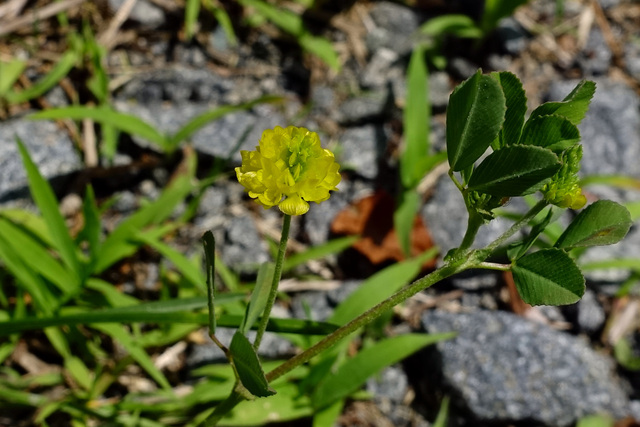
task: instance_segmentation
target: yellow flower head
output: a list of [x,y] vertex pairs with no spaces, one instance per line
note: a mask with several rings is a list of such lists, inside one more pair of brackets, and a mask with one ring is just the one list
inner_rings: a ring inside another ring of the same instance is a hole
[[277,127],[265,130],[255,151],[241,151],[243,166],[235,168],[238,180],[248,192],[249,196],[256,199],[265,209],[277,205],[282,212],[289,215],[303,215],[309,210],[309,201],[319,203],[330,198],[329,191],[334,190],[340,181],[339,166],[332,152],[322,148],[318,134],[301,127],[290,126],[286,128]]

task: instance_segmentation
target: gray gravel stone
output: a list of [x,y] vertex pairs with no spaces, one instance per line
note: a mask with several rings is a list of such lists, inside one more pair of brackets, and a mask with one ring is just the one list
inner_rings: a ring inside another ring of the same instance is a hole
[[[20,138],[29,152],[32,159],[45,179],[58,181],[71,173],[81,170],[83,166],[81,159],[75,151],[73,144],[67,133],[53,122],[47,121],[31,121],[17,118],[0,123],[0,201],[4,202],[16,197],[25,197],[28,193],[28,184],[23,164],[16,141],[16,137]],[[58,185],[63,183],[57,181]]]
[[226,228],[225,242],[221,254],[223,261],[228,267],[240,272],[255,272],[260,264],[269,260],[269,256],[267,250],[266,245],[258,233],[253,219],[249,217],[237,217],[230,220]]
[[385,86],[387,84],[389,71],[393,65],[399,58],[398,54],[393,50],[385,48],[382,48],[372,53],[373,54],[362,73],[360,80],[361,85],[366,88],[377,88]]
[[384,152],[384,148],[386,141],[384,131],[380,126],[374,125],[364,125],[366,126],[349,128],[339,137],[340,145],[342,149],[340,156],[341,163],[346,168],[351,168],[361,176],[370,179],[376,178],[378,174],[378,162]]
[[388,90],[377,90],[360,96],[349,98],[340,105],[335,115],[335,119],[342,124],[358,124],[371,121],[383,117],[389,108],[391,104]]
[[602,33],[599,28],[594,27],[589,34],[586,45],[578,58],[578,62],[586,76],[598,76],[606,73],[610,67],[613,55],[606,42]]
[[[154,28],[162,26],[165,22],[165,15],[162,9],[147,0],[138,0],[135,4],[129,16],[129,18],[137,21],[146,26]],[[114,13],[124,4],[125,0],[108,0],[109,6]]]
[[631,76],[637,80],[640,80],[640,43],[636,42],[630,42],[625,45],[624,54],[624,60],[627,70],[631,75]]
[[135,100],[141,104],[155,104],[163,101],[182,102],[190,101],[195,102],[211,102],[222,104],[226,102],[228,96],[235,86],[234,81],[220,76],[211,72],[205,68],[190,68],[179,65],[170,68],[160,69],[144,75],[139,76],[127,83],[117,94],[117,99],[124,100]]
[[223,224],[225,220],[224,213],[225,208],[227,205],[228,196],[225,188],[218,186],[209,186],[204,192],[200,200],[196,217],[193,224],[203,233],[207,230],[213,229]]
[[468,291],[475,291],[483,289],[493,289],[497,288],[500,279],[499,277],[499,273],[491,271],[481,270],[471,270],[460,274],[456,275],[450,279],[454,286],[460,289]]
[[528,42],[528,36],[526,30],[513,18],[509,17],[501,20],[496,30],[497,35],[502,44],[504,51],[511,55],[517,55],[523,51],[526,47]]
[[604,309],[600,304],[597,299],[595,292],[587,289],[581,299],[577,304],[577,322],[580,330],[588,334],[594,334],[601,330],[604,325],[606,319],[606,315]]
[[330,236],[330,228],[335,216],[353,200],[357,200],[373,192],[372,187],[361,181],[344,180],[338,185],[339,191],[333,192],[328,200],[318,204],[312,203],[309,212],[303,216],[304,222],[304,230],[313,246],[326,242]]
[[310,291],[297,294],[292,298],[291,309],[292,317],[300,319],[306,319],[316,321],[324,321],[332,314],[333,310],[329,303],[326,292],[316,291]]
[[376,27],[367,33],[366,42],[369,51],[374,52],[381,48],[389,48],[401,55],[408,53],[412,48],[412,41],[411,36],[418,27],[420,20],[420,16],[413,10],[399,4],[386,1],[374,3],[370,15]]
[[611,360],[595,352],[583,341],[567,334],[505,312],[481,311],[457,314],[435,310],[424,313],[422,320],[425,329],[430,333],[456,331],[456,338],[430,346],[432,359],[425,354],[422,364],[427,372],[441,372],[442,378],[428,380],[424,388],[433,388],[455,397],[454,403],[458,408],[469,412],[478,423],[527,422],[532,425],[567,426],[585,415],[605,412],[621,418],[627,415],[629,402],[623,388],[613,373]]
[[[218,119],[207,124],[194,133],[190,139],[196,149],[199,153],[224,159],[230,158],[235,165],[240,164],[241,160],[240,150],[254,150],[258,143],[263,131],[286,123],[285,118],[270,105],[260,105],[249,111],[241,111],[227,114]],[[159,130],[169,134],[177,131],[190,120],[213,108],[203,103],[161,104],[139,104],[117,101],[113,103],[118,111],[132,114],[152,124]],[[133,140],[143,147],[160,148],[140,137],[134,135]]]
[[[443,176],[437,183],[434,195],[428,201],[421,210],[422,217],[430,231],[435,243],[441,248],[441,253],[446,253],[451,249],[459,246],[462,241],[468,220],[468,214],[462,196],[448,176]],[[477,248],[484,247],[498,237],[511,226],[512,222],[499,217],[480,228],[472,247]]]

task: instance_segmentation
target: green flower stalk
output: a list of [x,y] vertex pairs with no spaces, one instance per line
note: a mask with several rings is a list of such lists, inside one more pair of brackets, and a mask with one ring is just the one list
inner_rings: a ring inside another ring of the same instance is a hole
[[562,208],[581,209],[587,202],[586,198],[582,193],[579,183],[578,173],[582,156],[582,145],[576,145],[560,153],[560,159],[562,163],[562,167],[553,177],[550,183],[546,184],[542,189],[543,196],[548,202]]
[[235,168],[238,180],[246,189],[250,197],[255,198],[265,209],[276,206],[286,215],[303,215],[309,210],[309,202],[319,203],[330,198],[330,191],[335,191],[340,180],[339,167],[332,152],[322,148],[318,134],[302,127],[290,126],[286,128],[278,127],[264,131],[255,151],[241,151],[243,166]]
[[242,165],[235,169],[238,180],[245,188],[250,196],[266,209],[277,205],[284,214],[283,229],[275,266],[274,275],[263,315],[258,326],[254,347],[258,348],[267,325],[270,313],[276,298],[278,285],[280,280],[290,225],[292,215],[303,215],[309,211],[309,202],[319,203],[328,199],[331,191],[336,191],[341,178],[339,171],[340,167],[331,151],[322,148],[318,134],[302,127],[290,126],[286,128],[278,127],[265,130],[255,151],[241,151]]

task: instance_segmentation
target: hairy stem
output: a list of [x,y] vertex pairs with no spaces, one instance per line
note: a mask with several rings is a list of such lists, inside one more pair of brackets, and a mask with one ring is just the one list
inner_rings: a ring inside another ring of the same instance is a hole
[[254,347],[257,352],[268,323],[270,315],[272,309],[277,295],[278,285],[280,281],[287,244],[291,221],[291,216],[286,214],[284,216],[281,238],[277,255],[273,278],[267,302],[264,311],[257,328],[257,334],[254,343]]
[[270,382],[289,372],[298,366],[309,361],[313,357],[336,344],[341,340],[356,331],[395,306],[421,291],[442,280],[452,275],[473,267],[472,262],[463,262],[444,266],[437,270],[405,287],[384,301],[375,306],[330,334],[316,344],[305,351],[295,356],[265,375],[267,379]]

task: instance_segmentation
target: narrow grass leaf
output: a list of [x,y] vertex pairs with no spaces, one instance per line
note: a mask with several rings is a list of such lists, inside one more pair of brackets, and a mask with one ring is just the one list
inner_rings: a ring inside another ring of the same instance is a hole
[[222,28],[229,42],[232,46],[236,46],[238,42],[233,26],[232,21],[225,9],[221,5],[217,6],[213,4],[212,0],[203,0],[202,2],[203,6],[213,14],[218,23]]
[[557,156],[549,150],[540,147],[516,145],[506,147],[494,152],[485,158],[475,170],[469,181],[469,190],[485,193],[495,196],[503,197],[520,196],[531,194],[543,187],[551,178],[561,166]]
[[337,325],[343,325],[387,298],[395,292],[410,282],[419,273],[423,262],[437,255],[437,248],[427,251],[419,256],[409,260],[394,264],[377,273],[365,281],[338,306],[328,321]]
[[294,383],[283,383],[276,387],[277,393],[267,399],[258,399],[251,401],[244,401],[241,403],[221,421],[221,425],[232,427],[240,427],[264,425],[265,419],[265,414],[268,414],[270,423],[285,423],[289,421],[298,420],[312,415],[314,411],[308,396],[300,395],[298,386]]
[[322,37],[310,35],[312,34],[307,32],[298,37],[298,41],[301,47],[306,51],[318,57],[328,65],[335,71],[340,71],[340,61],[338,55],[330,41]]
[[31,115],[28,117],[35,120],[52,119],[71,119],[76,120],[91,119],[98,123],[108,125],[120,130],[131,135],[137,135],[156,144],[163,150],[168,150],[170,145],[167,139],[164,135],[157,131],[155,127],[133,115],[118,112],[107,106],[92,107],[88,106],[71,106],[61,108],[45,110]]
[[84,225],[80,235],[87,241],[89,248],[90,263],[93,265],[95,263],[100,247],[100,240],[101,226],[100,215],[96,203],[94,191],[92,185],[87,185],[83,206]]
[[312,260],[319,259],[334,254],[340,253],[353,245],[361,237],[357,236],[350,236],[333,239],[320,245],[310,247],[304,251],[293,254],[286,259],[283,266],[283,271],[288,271],[300,265],[302,265]]
[[269,295],[275,272],[275,264],[271,262],[264,262],[259,268],[255,286],[251,296],[251,299],[247,307],[245,315],[241,326],[239,330],[242,334],[246,335],[247,331],[252,327],[259,317],[263,314]]
[[582,211],[571,223],[557,241],[555,246],[559,248],[566,249],[577,247],[601,246],[617,243],[625,237],[633,223],[631,219],[629,211],[623,206],[615,202],[606,200],[599,200],[590,205]]
[[484,33],[485,37],[494,29],[495,29],[501,19],[512,15],[515,10],[520,6],[526,4],[529,0],[487,0],[484,5],[484,12],[482,16],[480,25]]
[[53,240],[54,246],[58,251],[62,259],[73,275],[74,279],[73,286],[79,286],[80,282],[80,277],[82,269],[77,254],[77,249],[70,235],[65,222],[59,210],[58,202],[49,184],[41,175],[21,140],[17,137],[17,143],[21,154],[28,179],[31,194],[42,215]]
[[323,408],[338,400],[345,398],[360,388],[368,378],[375,374],[385,367],[400,361],[426,346],[434,343],[455,337],[455,333],[444,333],[442,334],[407,334],[385,339],[361,351],[357,355],[340,365],[336,372],[327,377],[314,392],[312,399],[314,407]]
[[191,40],[195,34],[200,10],[200,0],[187,0],[185,7],[185,33],[187,40]]
[[492,148],[497,149],[507,146],[516,144],[520,139],[524,122],[524,117],[527,110],[527,98],[522,83],[513,73],[506,71],[492,73],[491,76],[497,79],[505,96],[506,104],[505,121],[498,138],[499,144]]
[[628,258],[616,258],[597,261],[585,262],[580,264],[580,268],[584,271],[588,271],[608,269],[626,269],[638,272],[640,272],[640,258],[635,258],[632,257]]
[[231,360],[234,366],[241,384],[252,395],[258,397],[265,397],[270,396],[276,393],[269,385],[266,379],[256,352],[254,348],[250,342],[240,331],[236,331],[232,339],[229,349],[232,358]]
[[65,369],[69,372],[77,383],[85,390],[90,390],[92,386],[93,380],[93,374],[82,361],[78,357],[74,356],[69,356],[64,359],[64,365]]
[[140,232],[135,234],[133,239],[143,243],[148,246],[154,249],[174,264],[183,277],[197,288],[204,292],[206,280],[201,271],[197,266],[178,251],[161,241],[150,233]]
[[446,395],[442,400],[438,414],[434,422],[432,427],[447,427],[448,423],[449,408],[450,398]]
[[615,358],[619,364],[627,370],[636,372],[640,370],[640,357],[634,354],[634,352],[629,342],[625,338],[621,338],[614,344],[614,354]]
[[345,404],[345,400],[338,400],[330,405],[315,412],[313,418],[313,422],[312,427],[332,427],[336,425],[338,419],[342,413]]
[[17,59],[13,59],[8,62],[0,61],[0,99],[8,92],[19,77],[26,66],[26,62],[22,60]]
[[429,155],[429,127],[431,111],[428,92],[428,72],[425,61],[425,49],[419,45],[412,53],[407,72],[407,88],[406,103],[403,114],[404,130],[404,149],[401,154],[400,161],[400,173],[402,183],[405,189],[413,188],[418,184],[426,171],[420,169],[421,160]]
[[54,247],[54,242],[43,218],[35,213],[19,209],[4,209],[0,211],[0,217],[5,218],[14,223],[19,224],[23,229],[28,231],[38,238],[43,244],[49,247]]
[[[132,306],[90,311],[75,311],[70,313],[66,310],[54,317],[32,317],[0,322],[0,336],[5,336],[18,332],[41,329],[54,326],[86,324],[113,323],[134,323],[138,322],[164,324],[180,323],[206,325],[208,324],[208,313],[194,312],[207,306],[206,298],[199,298],[195,301],[191,299],[163,301],[161,306],[149,306],[156,303],[142,304],[138,306]],[[270,318],[266,330],[273,332],[312,335],[326,335],[336,330],[337,326],[331,323],[311,321],[296,319],[284,319]],[[220,315],[217,320],[218,326],[238,328],[242,324],[243,316],[233,315]],[[233,295],[233,300],[244,299],[244,295]],[[220,294],[217,305],[222,305],[225,301]]]
[[25,102],[42,95],[52,88],[67,75],[79,60],[77,53],[72,50],[68,50],[60,59],[48,74],[47,74],[28,88],[18,92],[14,91],[9,91],[4,95],[9,103],[13,104]]
[[208,312],[209,318],[209,333],[214,334],[216,329],[215,306],[216,291],[215,286],[215,239],[213,234],[211,231],[207,231],[203,236],[202,241],[205,258],[206,283]]
[[557,102],[549,102],[542,104],[531,113],[530,119],[541,116],[550,115],[557,115],[565,117],[575,125],[579,124],[585,116],[588,110],[592,98],[596,89],[596,85],[593,81],[583,80],[574,88],[570,94],[565,97],[563,101]]
[[585,290],[585,280],[580,270],[575,263],[563,250],[552,248],[538,251],[524,256],[514,263],[512,269],[514,280],[519,294],[526,303],[533,305],[560,305],[573,304],[581,298]]
[[640,179],[631,176],[623,175],[590,175],[581,179],[580,184],[581,187],[592,185],[606,185],[619,188],[626,189],[640,190]]
[[460,171],[473,164],[486,150],[497,137],[505,118],[506,102],[502,89],[495,79],[487,75],[482,75],[480,70],[458,86],[450,96],[447,110],[446,139],[449,164],[454,171]]
[[432,18],[427,21],[421,26],[419,31],[423,34],[434,37],[441,37],[448,34],[454,35],[461,38],[478,38],[482,36],[482,32],[477,26],[473,19],[467,15],[457,14],[447,14]]
[[21,259],[25,266],[48,280],[64,293],[72,293],[76,289],[77,279],[72,273],[55,259],[48,248],[44,246],[37,240],[13,223],[0,217],[0,235],[4,241],[12,248],[12,252]]
[[[33,272],[15,252],[12,246],[0,234],[0,258],[5,266],[17,280],[17,285],[28,292],[33,299],[37,308],[45,315],[50,315],[58,305],[58,301],[41,278]],[[0,335],[2,332],[2,328],[0,328]]]
[[157,224],[165,220],[171,213],[177,204],[187,196],[192,189],[191,174],[186,174],[174,179],[157,200],[141,209],[121,223],[105,240],[101,246],[96,264],[94,268],[94,273],[100,273],[117,261],[132,254],[138,249],[139,245],[135,240],[136,234],[146,227]]
[[172,387],[162,372],[156,367],[144,348],[138,345],[133,337],[125,330],[124,326],[119,323],[103,323],[99,324],[90,324],[92,328],[97,329],[107,334],[120,343],[133,359],[165,390],[170,391]]

